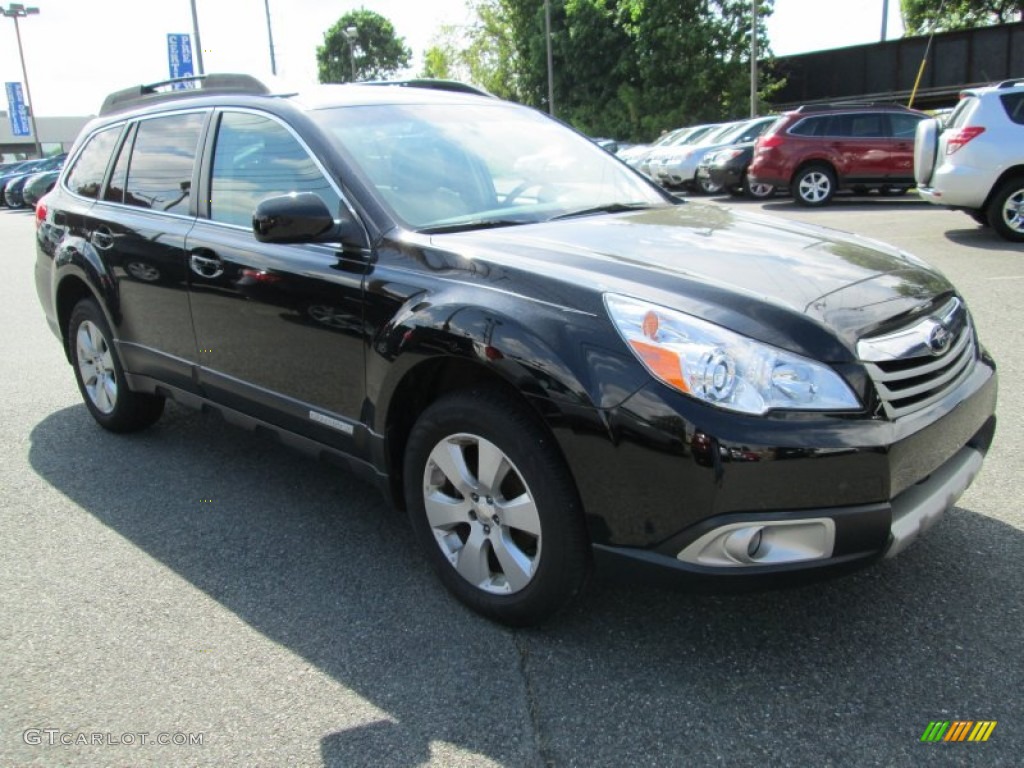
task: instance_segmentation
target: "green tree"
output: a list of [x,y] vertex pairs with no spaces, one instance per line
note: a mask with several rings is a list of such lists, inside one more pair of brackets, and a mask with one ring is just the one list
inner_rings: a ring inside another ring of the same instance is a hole
[[901,12],[907,36],[925,34],[932,32],[933,24],[936,31],[948,31],[1024,20],[1024,0],[901,0]]
[[[397,37],[392,23],[380,14],[362,8],[345,14],[324,33],[324,43],[316,50],[319,83],[341,83],[356,80],[370,80],[385,79],[409,65],[411,53],[403,38]],[[345,31],[351,28],[355,30],[352,41],[348,39]],[[353,58],[355,71],[353,77]]]
[[[643,139],[684,124],[746,115],[749,103],[750,0],[550,0],[554,72],[554,98],[557,115],[588,134]],[[540,0],[479,0],[474,7],[479,21],[466,33],[478,67],[474,80],[495,94],[547,109],[547,66],[544,5]],[[765,17],[772,12],[773,0],[760,0],[759,13]],[[759,33],[759,50],[766,51],[768,43],[763,28]],[[764,78],[765,90],[772,86],[770,74]]]

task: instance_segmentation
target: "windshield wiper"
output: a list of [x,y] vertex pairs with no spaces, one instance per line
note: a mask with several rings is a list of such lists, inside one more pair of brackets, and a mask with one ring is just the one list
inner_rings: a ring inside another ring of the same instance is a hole
[[559,214],[548,219],[548,221],[552,221],[564,219],[604,213],[619,213],[646,209],[654,207],[659,204],[647,202],[619,203],[617,202],[599,206],[591,207]]
[[425,227],[416,231],[427,234],[439,234],[478,230],[535,223],[521,219],[497,218],[482,218],[468,221]]

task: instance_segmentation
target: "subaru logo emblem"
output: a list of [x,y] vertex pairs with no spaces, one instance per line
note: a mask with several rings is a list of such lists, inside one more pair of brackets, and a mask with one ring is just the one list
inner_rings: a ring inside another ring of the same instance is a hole
[[941,324],[937,323],[933,328],[928,338],[927,344],[932,354],[936,356],[942,355],[948,351],[953,339],[953,335],[950,330]]

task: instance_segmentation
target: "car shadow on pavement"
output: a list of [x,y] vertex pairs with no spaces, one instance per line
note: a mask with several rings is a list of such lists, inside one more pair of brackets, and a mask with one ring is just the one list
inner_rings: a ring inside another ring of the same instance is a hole
[[956,508],[900,558],[836,581],[775,592],[728,596],[595,584],[578,607],[538,630],[512,631],[472,615],[447,595],[419,553],[405,519],[389,511],[378,492],[339,470],[305,458],[264,438],[173,406],[153,430],[130,436],[112,436],[95,426],[82,405],[55,412],[36,425],[31,434],[30,466],[89,514],[203,592],[271,641],[304,659],[386,714],[373,722],[344,723],[322,739],[319,748],[325,766],[437,764],[586,765],[919,765],[930,745],[919,742],[931,719],[996,719],[1002,726],[986,745],[958,745],[984,753],[985,765],[1016,765],[1024,747],[1024,534],[1003,522]]
[[970,226],[960,229],[952,229],[945,232],[945,237],[955,244],[970,248],[982,249],[988,251],[996,250],[1006,252],[1024,253],[1024,243],[1012,243],[1000,237],[990,227],[984,227],[980,226]]

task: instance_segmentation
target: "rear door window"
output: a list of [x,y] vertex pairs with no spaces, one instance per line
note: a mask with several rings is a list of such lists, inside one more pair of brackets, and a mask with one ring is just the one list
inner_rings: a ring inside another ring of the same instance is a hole
[[130,161],[124,200],[125,204],[183,215],[188,215],[193,169],[199,138],[205,117],[205,113],[187,113],[145,120],[139,124]]
[[90,137],[67,177],[66,186],[71,192],[84,197],[97,199],[113,151],[120,135],[123,126],[115,126],[101,131]]

